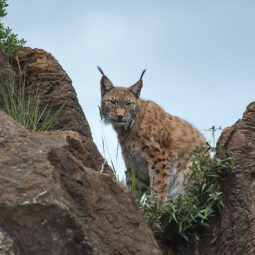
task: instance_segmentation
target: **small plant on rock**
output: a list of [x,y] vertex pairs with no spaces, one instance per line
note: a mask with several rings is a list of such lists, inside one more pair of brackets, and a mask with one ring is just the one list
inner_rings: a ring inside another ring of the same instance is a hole
[[188,189],[188,193],[185,195],[180,195],[174,200],[169,200],[164,203],[159,203],[156,198],[146,199],[140,202],[140,208],[145,218],[151,227],[156,238],[162,242],[167,244],[177,249],[183,246],[189,241],[196,239],[198,240],[200,232],[208,227],[208,219],[212,216],[220,212],[223,206],[222,193],[220,189],[220,184],[226,169],[235,167],[234,166],[231,155],[227,156],[222,160],[213,154],[222,148],[220,147],[216,149],[208,144],[207,145],[194,149],[191,154],[191,159],[192,163],[190,167],[190,171],[186,175],[186,180],[189,184]]

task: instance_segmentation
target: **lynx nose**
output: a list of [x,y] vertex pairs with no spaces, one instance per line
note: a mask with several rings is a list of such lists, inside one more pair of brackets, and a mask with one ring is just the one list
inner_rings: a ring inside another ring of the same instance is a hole
[[117,108],[116,113],[118,120],[122,120],[124,116],[125,112],[123,109],[118,109]]

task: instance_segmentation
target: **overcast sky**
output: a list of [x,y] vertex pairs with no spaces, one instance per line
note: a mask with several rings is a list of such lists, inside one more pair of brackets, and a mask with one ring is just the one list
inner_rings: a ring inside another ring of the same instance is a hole
[[[100,102],[100,92],[99,83],[101,76],[95,66],[100,65],[116,86],[130,86],[138,80],[143,69],[147,69],[144,79],[144,86],[141,94],[143,98],[152,100],[159,104],[169,113],[180,117],[192,123],[211,141],[211,133],[204,131],[213,125],[223,127],[230,126],[240,118],[247,105],[254,100],[255,94],[255,0],[249,0],[143,0],[78,0],[72,1],[54,0],[9,0],[8,15],[4,21],[13,31],[28,41],[27,45],[33,48],[41,48],[51,53],[59,62],[71,78],[79,100],[90,125],[95,143],[103,155],[102,142],[103,137],[120,176],[123,176],[124,167],[120,159],[115,163],[117,143],[116,135],[110,126],[101,125],[98,109]],[[109,161],[109,154],[106,150],[106,156]]]

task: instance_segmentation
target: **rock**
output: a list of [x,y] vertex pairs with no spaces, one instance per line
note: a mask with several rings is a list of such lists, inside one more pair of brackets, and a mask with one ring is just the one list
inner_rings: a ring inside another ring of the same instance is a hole
[[[40,102],[41,110],[47,105],[52,105],[52,112],[56,112],[65,101],[66,105],[61,115],[53,124],[50,130],[72,130],[81,134],[83,146],[86,152],[86,157],[87,167],[93,168],[94,170],[99,171],[103,168],[104,172],[114,175],[113,174],[112,170],[102,157],[94,143],[92,138],[91,131],[85,116],[79,104],[76,93],[72,85],[72,81],[54,57],[49,53],[43,50],[24,47],[16,57],[11,60],[11,65],[7,69],[8,63],[4,55],[0,51],[0,81],[2,76],[6,81],[6,77],[10,77],[11,83],[14,78],[16,81],[16,86],[19,87],[23,82],[25,85],[25,94],[26,96],[36,90],[39,85]],[[11,72],[15,71],[15,75],[8,75],[11,69]],[[4,105],[0,100],[0,105]]]
[[218,141],[218,144],[224,144],[224,150],[219,154],[222,158],[225,154],[231,151],[234,153],[233,157],[236,167],[234,171],[229,170],[222,184],[224,203],[224,208],[222,212],[220,225],[217,230],[216,245],[217,254],[229,254],[234,255],[247,254],[255,254],[255,102],[248,105],[242,119],[238,120],[234,125],[228,128],[224,129]]
[[0,71],[0,83],[2,84],[6,84],[9,79],[10,73],[11,70],[12,72],[12,69],[9,64],[5,54],[1,48],[0,46],[0,68],[1,66]]
[[[6,89],[7,86],[9,86],[10,77],[11,77],[15,78],[15,74],[10,65],[5,54],[1,48],[0,46],[0,85]],[[2,106],[4,109],[4,104],[2,96],[0,96],[0,107]],[[1,89],[0,91],[0,95],[1,95]]]
[[29,255],[33,254],[70,255],[88,254],[99,255],[130,254],[139,255],[161,254],[158,245],[140,212],[133,196],[124,185],[120,184],[110,175],[98,172],[86,167],[86,149],[82,146],[83,140],[82,136],[73,131],[54,131],[33,133],[23,127],[1,111],[0,116],[0,251],[6,247],[6,251],[10,250],[10,252],[0,254],[16,254]]
[[21,255],[20,251],[14,246],[14,242],[10,237],[7,232],[6,232],[0,228],[0,254],[3,255]]

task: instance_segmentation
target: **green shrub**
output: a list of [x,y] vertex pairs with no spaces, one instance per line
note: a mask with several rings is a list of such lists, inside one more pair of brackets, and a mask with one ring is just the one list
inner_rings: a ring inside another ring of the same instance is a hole
[[190,172],[186,174],[185,179],[189,184],[187,195],[180,195],[174,200],[169,200],[164,203],[159,203],[156,198],[144,199],[139,202],[140,208],[145,218],[151,227],[156,238],[169,245],[178,249],[179,248],[184,246],[189,240],[199,239],[199,235],[204,229],[208,227],[208,219],[212,216],[220,212],[223,206],[222,193],[220,189],[220,183],[226,169],[234,168],[234,165],[231,156],[226,156],[225,159],[219,159],[215,154],[216,151],[221,149],[221,147],[216,149],[208,144],[207,145],[194,149],[191,154],[191,158],[192,164],[190,168]]
[[10,27],[5,27],[2,21],[3,18],[7,15],[6,8],[8,7],[7,0],[0,0],[0,46],[5,52],[8,58],[10,58],[18,53],[18,52],[20,48],[19,46],[21,46],[25,45],[26,41],[23,39],[18,39],[18,35],[13,33],[12,34],[12,29],[8,28]]

